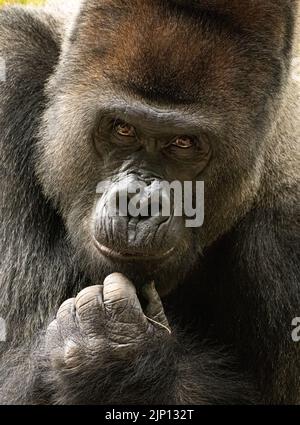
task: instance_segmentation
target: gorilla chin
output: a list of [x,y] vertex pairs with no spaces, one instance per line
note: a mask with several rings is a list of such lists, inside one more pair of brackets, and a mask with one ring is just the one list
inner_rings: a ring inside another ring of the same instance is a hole
[[164,262],[170,255],[174,253],[175,247],[169,249],[155,254],[153,253],[149,253],[145,251],[141,250],[117,250],[106,246],[102,244],[95,239],[94,238],[95,245],[101,254],[113,261],[130,262],[128,263],[137,262],[141,262],[147,264],[150,262],[153,263],[160,262]]
[[[182,274],[184,268],[180,260],[180,256],[178,250],[174,247],[164,251],[154,253],[143,250],[133,250],[128,248],[128,251],[109,248],[93,238],[94,245],[100,255],[102,265],[101,270],[105,269],[107,274],[118,272],[123,274],[129,278],[138,289],[149,283],[154,281],[158,291],[161,296],[165,296],[177,285],[178,273]],[[178,263],[178,269],[174,274],[174,264]],[[189,270],[190,264],[187,268]]]

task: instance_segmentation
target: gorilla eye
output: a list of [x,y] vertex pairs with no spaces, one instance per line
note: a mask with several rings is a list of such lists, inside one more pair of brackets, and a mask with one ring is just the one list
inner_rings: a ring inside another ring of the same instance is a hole
[[184,137],[178,137],[173,141],[172,145],[179,148],[184,149],[188,149],[193,147],[195,143],[195,141],[193,138],[186,136],[182,136]]
[[136,132],[134,127],[127,123],[122,121],[117,121],[114,126],[114,130],[119,136],[124,137],[134,137]]

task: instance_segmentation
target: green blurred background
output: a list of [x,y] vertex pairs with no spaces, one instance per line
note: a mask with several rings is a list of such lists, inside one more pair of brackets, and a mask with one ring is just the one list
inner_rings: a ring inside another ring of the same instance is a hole
[[23,4],[37,4],[42,3],[42,0],[0,0],[0,6],[4,4],[20,3]]

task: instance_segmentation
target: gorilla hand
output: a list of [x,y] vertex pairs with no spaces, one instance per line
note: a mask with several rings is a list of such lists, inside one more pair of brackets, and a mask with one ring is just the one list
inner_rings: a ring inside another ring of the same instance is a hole
[[[99,388],[99,378],[103,381],[110,379],[112,373],[119,369],[125,374],[125,369],[136,362],[147,347],[160,345],[166,340],[170,339],[170,329],[163,308],[162,304],[153,284],[147,286],[143,291],[143,296],[148,302],[147,307],[143,311],[134,286],[130,281],[120,274],[112,274],[105,280],[103,285],[89,287],[80,292],[76,298],[70,299],[63,303],[58,312],[56,318],[49,326],[46,333],[46,357],[50,371],[51,381],[57,387],[54,392],[67,383],[68,391],[63,390],[62,394],[71,394],[75,392],[76,396],[71,400],[62,400],[63,403],[84,403],[84,398],[77,387],[79,382],[85,382],[84,391],[90,393],[87,399],[99,404],[103,400],[105,389],[99,395],[99,400],[95,394]],[[88,381],[91,385],[90,391],[85,387]],[[95,395],[95,400],[91,394]]]

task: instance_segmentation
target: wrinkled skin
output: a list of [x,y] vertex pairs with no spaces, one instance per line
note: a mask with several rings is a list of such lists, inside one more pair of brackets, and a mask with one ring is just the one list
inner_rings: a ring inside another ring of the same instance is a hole
[[[53,368],[58,370],[77,368],[86,368],[86,363],[100,362],[102,357],[108,353],[117,358],[130,358],[135,355],[136,348],[145,342],[150,342],[156,338],[164,338],[168,332],[168,322],[163,310],[162,304],[153,283],[143,291],[148,300],[148,305],[144,312],[138,299],[135,287],[130,281],[120,274],[112,274],[105,280],[103,285],[94,286],[86,288],[79,293],[76,298],[70,299],[63,303],[58,312],[55,320],[49,325],[46,335],[46,349]],[[148,319],[154,320],[157,324]]]

